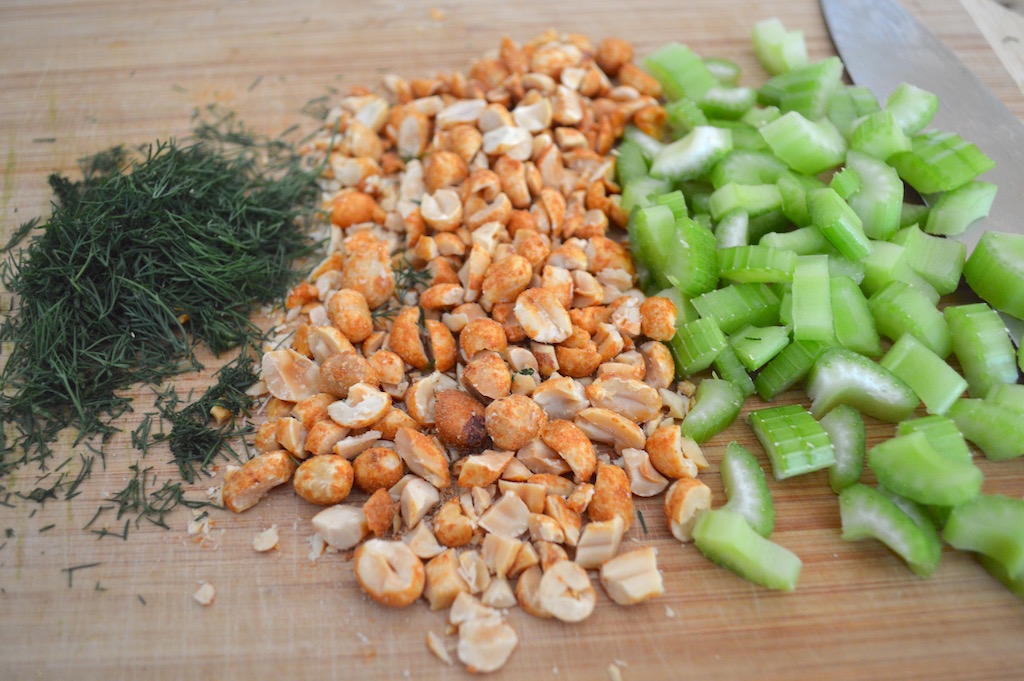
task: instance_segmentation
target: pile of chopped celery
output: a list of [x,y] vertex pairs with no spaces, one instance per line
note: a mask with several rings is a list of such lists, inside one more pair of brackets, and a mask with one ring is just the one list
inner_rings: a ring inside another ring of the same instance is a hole
[[[983,474],[973,461],[969,441],[993,461],[1024,456],[1024,386],[1018,384],[1021,360],[996,310],[1024,318],[1024,236],[987,232],[969,259],[962,243],[944,237],[961,233],[989,212],[997,187],[978,179],[994,163],[974,145],[952,132],[928,128],[939,102],[933,94],[904,83],[881,105],[867,89],[842,83],[843,66],[836,56],[811,63],[800,31],[789,32],[775,19],[758,23],[753,34],[754,50],[771,77],[759,89],[739,85],[739,67],[723,59],[704,59],[677,42],[651,53],[643,65],[663,86],[667,119],[663,130],[628,127],[618,149],[617,171],[633,254],[646,292],[670,297],[679,309],[677,334],[669,343],[679,379],[701,375],[694,406],[680,426],[686,436],[703,443],[730,426],[755,391],[765,401],[802,384],[810,405],[771,406],[751,412],[747,421],[762,444],[777,481],[825,468],[839,501],[843,539],[875,538],[885,543],[919,576],[929,576],[938,566],[943,542],[980,554],[982,565],[1019,595],[1024,593],[1024,500],[982,493]],[[728,504],[702,514],[694,529],[695,544],[707,557],[770,589],[794,589],[800,569],[800,558],[769,540],[775,515],[763,472],[751,452],[731,442],[721,463]],[[864,415],[895,424],[895,436],[866,451]],[[955,291],[962,278],[987,302],[939,307],[940,298]],[[860,482],[866,462],[878,484],[873,487]],[[962,374],[949,365],[955,356]]]

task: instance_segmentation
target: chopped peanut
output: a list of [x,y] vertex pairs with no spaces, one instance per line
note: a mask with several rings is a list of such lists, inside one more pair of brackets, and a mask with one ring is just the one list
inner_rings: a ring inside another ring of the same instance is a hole
[[655,548],[647,546],[622,554],[606,562],[601,566],[600,575],[601,582],[610,598],[620,605],[632,605],[662,595],[664,591],[662,577],[657,567]]
[[372,539],[357,547],[354,557],[355,572],[361,587],[375,600],[390,607],[406,607],[420,597],[424,590],[425,578],[424,566],[418,557],[402,542]]

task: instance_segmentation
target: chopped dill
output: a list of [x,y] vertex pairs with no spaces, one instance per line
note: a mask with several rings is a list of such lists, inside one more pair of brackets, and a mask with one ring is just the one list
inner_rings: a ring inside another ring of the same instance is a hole
[[100,561],[91,563],[82,564],[66,568],[62,568],[60,572],[66,572],[68,577],[68,588],[71,588],[73,583],[73,575],[76,571],[95,567],[101,565]]
[[637,509],[637,515],[645,535],[648,534],[648,530],[646,524],[643,514],[641,510]]
[[[132,475],[125,487],[108,497],[116,506],[106,508],[117,508],[117,521],[126,515],[134,515],[134,523],[137,529],[143,519],[165,529],[169,528],[165,520],[166,515],[179,505],[194,509],[214,505],[208,502],[189,499],[185,496],[185,489],[180,482],[165,481],[161,487],[154,489],[157,477],[152,467],[142,468],[136,463],[129,467]],[[127,523],[122,533],[117,534],[104,530],[92,531],[101,536],[116,536],[126,540],[128,533]],[[102,512],[102,508],[97,513],[97,517]]]
[[137,598],[139,601],[143,606],[147,605],[146,601],[141,594],[137,594]]
[[56,524],[50,524],[40,528],[38,531],[40,534],[48,531],[54,528]]
[[32,230],[38,226],[39,222],[39,218],[34,218],[21,224],[14,232],[4,247],[0,249],[0,253],[5,253],[11,250],[19,244]]

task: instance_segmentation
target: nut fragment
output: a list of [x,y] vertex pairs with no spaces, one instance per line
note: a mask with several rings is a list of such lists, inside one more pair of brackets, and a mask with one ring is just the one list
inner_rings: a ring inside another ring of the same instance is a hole
[[519,449],[516,456],[533,474],[548,474],[558,476],[571,471],[569,464],[552,448],[547,445],[539,437],[537,439],[531,441]]
[[643,422],[654,418],[661,409],[662,401],[658,392],[650,386],[634,379],[611,377],[594,380],[586,389],[587,397],[594,406],[604,408],[623,415],[636,422]]
[[626,473],[629,479],[631,492],[636,496],[647,497],[654,496],[660,493],[669,485],[669,481],[654,468],[646,451],[637,449],[627,449],[622,452]]
[[340,503],[349,495],[353,481],[353,470],[351,464],[341,456],[330,454],[322,456],[315,456],[303,462],[295,472],[293,482],[296,493],[308,502],[319,505],[332,505]]
[[449,548],[430,560],[425,566],[426,582],[423,594],[430,606],[431,610],[440,610],[450,607],[459,594],[469,592],[469,587],[459,573],[459,563],[455,550]]
[[496,400],[486,407],[485,414],[485,427],[495,445],[502,449],[516,451],[538,436],[547,423],[547,418],[540,406],[530,398],[522,395],[510,395]]
[[[443,552],[444,548],[437,541],[429,525],[429,522],[422,522],[402,537],[402,541],[409,545],[411,550],[419,557],[424,560],[428,560],[435,557]],[[428,585],[429,583],[429,569],[428,571]]]
[[628,478],[624,470],[611,464],[600,464],[597,469],[597,474],[594,484],[594,495],[587,509],[588,516],[595,521],[610,520],[615,517],[621,518],[624,525],[624,530],[628,530],[632,522],[634,511],[631,492]]
[[447,649],[441,636],[437,635],[433,630],[428,630],[426,637],[426,643],[429,650],[440,660],[450,666],[454,663]]
[[425,578],[424,566],[419,558],[403,542],[371,539],[357,548],[354,557],[354,566],[356,575],[362,589],[375,600],[384,605],[391,607],[406,607],[420,597],[424,590]]
[[686,455],[688,450],[692,456],[703,457],[698,444],[694,441],[681,435],[680,429],[675,426],[659,427],[647,440],[646,449],[652,464],[662,475],[675,479],[686,477],[693,478],[698,476],[698,464]]
[[473,524],[463,513],[458,498],[453,498],[444,503],[434,517],[435,536],[441,545],[453,548],[464,546],[469,543],[473,536]]
[[406,526],[411,528],[417,525],[433,508],[440,500],[440,495],[437,489],[425,480],[414,478],[407,483],[402,490],[400,500],[402,518]]
[[[539,597],[539,589],[543,574],[542,570],[536,563],[537,558],[535,552],[533,556],[534,563],[523,571],[519,576],[515,590],[517,602],[524,611],[535,617],[546,619],[550,619],[552,615],[544,607]],[[530,544],[524,544],[524,549],[531,546]]]
[[373,324],[367,301],[363,294],[358,291],[350,289],[341,289],[332,295],[328,302],[327,310],[330,321],[348,340],[354,343],[362,342],[369,336],[373,329]]
[[493,351],[484,351],[477,354],[465,367],[462,373],[462,383],[470,392],[484,401],[494,400],[508,395],[511,389],[511,374],[506,364],[499,354]]
[[402,478],[404,467],[401,459],[397,453],[393,450],[381,447],[371,447],[358,455],[353,462],[354,483],[362,491],[371,494],[380,489],[388,489],[394,485]]
[[458,485],[465,488],[484,487],[497,481],[505,467],[513,457],[513,451],[498,451],[490,450],[479,455],[473,455],[465,458],[458,479]]
[[487,531],[511,538],[516,538],[528,530],[529,509],[515,492],[508,491],[503,494],[487,511],[480,519],[479,525]]
[[673,302],[666,297],[655,296],[645,300],[640,306],[641,324],[641,330],[643,335],[658,341],[670,341],[675,334],[676,328],[677,308]]
[[545,513],[556,521],[564,534],[565,542],[568,546],[576,546],[580,538],[581,522],[580,514],[569,508],[565,499],[557,495],[548,495],[545,502]]
[[561,621],[575,623],[586,619],[593,611],[596,604],[596,594],[586,572],[580,565],[566,560],[554,564],[542,575],[537,592],[538,600],[543,609]]
[[517,645],[518,639],[514,630],[499,617],[493,617],[482,619],[476,619],[465,623],[459,627],[459,638],[457,653],[459,660],[465,664],[470,672],[489,672],[498,670],[505,664]]
[[485,351],[503,352],[508,347],[508,341],[505,332],[500,323],[486,317],[482,317],[469,321],[459,334],[459,343],[463,357],[467,360],[471,360],[479,353]]
[[503,609],[507,609],[515,606],[517,602],[516,597],[508,580],[504,577],[495,577],[481,596],[481,603],[492,608]]
[[664,507],[666,518],[669,522],[671,531],[674,537],[682,542],[688,542],[692,537],[692,532],[698,515],[701,511],[709,509],[711,505],[711,491],[704,483],[693,478],[681,478],[670,486],[665,496]]
[[485,421],[485,407],[465,392],[450,389],[436,393],[434,413],[438,435],[445,444],[463,450],[478,450],[487,444],[488,436]]
[[664,587],[661,574],[657,568],[655,548],[647,546],[619,555],[603,564],[600,571],[600,580],[605,590],[611,599],[620,605],[632,605],[664,594]]
[[329,357],[323,362],[319,369],[318,389],[322,393],[330,394],[337,398],[346,399],[350,388],[357,383],[361,383],[376,387],[379,383],[379,377],[371,365],[358,353],[354,351],[345,351]]
[[515,561],[522,546],[522,542],[515,538],[489,533],[483,538],[481,556],[490,571],[499,578],[507,576]]
[[329,546],[339,550],[346,550],[354,547],[367,535],[368,529],[365,517],[361,508],[347,505],[337,505],[325,509],[313,517],[311,522],[317,532]]
[[514,314],[528,337],[537,342],[548,343],[561,343],[572,334],[572,326],[568,313],[556,295],[546,288],[532,288],[524,291],[515,298]]
[[626,448],[643,448],[645,443],[645,437],[642,429],[635,423],[623,416],[610,410],[596,407],[584,409],[577,413],[575,420],[576,425],[593,441],[614,445],[617,451],[621,451]]
[[383,417],[392,402],[388,394],[371,385],[363,383],[358,383],[349,388],[347,399],[334,402],[328,408],[328,413],[335,422],[348,428],[354,429],[368,427]]
[[258,552],[266,552],[277,548],[279,537],[277,526],[275,525],[257,534],[253,539],[252,545],[254,550]]
[[569,377],[560,376],[546,380],[537,387],[532,396],[533,400],[542,407],[549,419],[572,419],[579,412],[590,405],[583,385]]
[[434,426],[436,421],[436,397],[438,393],[456,388],[455,382],[448,376],[439,371],[435,371],[429,375],[412,383],[406,391],[403,399],[409,414],[422,426]]
[[396,450],[409,469],[429,482],[438,489],[445,489],[450,484],[450,472],[448,462],[443,450],[432,439],[425,435],[409,428],[404,427],[399,429],[395,439],[395,446]]
[[305,449],[315,456],[322,456],[330,454],[337,443],[343,440],[350,430],[330,420],[324,420],[314,423],[305,439]]
[[317,387],[319,380],[319,366],[308,358],[289,348],[287,349],[271,351],[264,354],[261,365],[261,375],[271,395],[281,400],[292,402],[297,402],[311,397],[318,392]]
[[584,527],[576,548],[575,562],[587,569],[597,568],[615,556],[618,551],[622,538],[624,530],[622,519],[615,515],[611,520],[590,522]]
[[222,492],[224,506],[238,514],[252,507],[273,488],[288,481],[296,469],[296,465],[286,450],[276,450],[253,457],[240,468],[225,476]]
[[377,537],[383,536],[392,528],[396,512],[395,505],[386,489],[381,488],[372,494],[362,507],[368,529]]
[[541,436],[544,443],[557,452],[559,456],[565,460],[572,470],[578,482],[586,482],[590,480],[594,473],[597,463],[596,454],[592,444],[582,430],[572,422],[560,419],[549,422],[542,432]]

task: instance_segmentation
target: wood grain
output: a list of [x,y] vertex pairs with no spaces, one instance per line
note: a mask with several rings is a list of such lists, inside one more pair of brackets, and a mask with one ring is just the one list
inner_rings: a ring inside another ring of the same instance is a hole
[[[138,144],[187,131],[192,109],[215,101],[231,107],[255,128],[274,133],[294,123],[312,125],[299,111],[313,97],[360,83],[376,85],[385,71],[415,76],[463,67],[506,34],[523,41],[549,27],[599,38],[614,34],[632,41],[641,55],[667,40],[682,40],[704,55],[724,55],[739,62],[749,84],[764,79],[748,42],[754,22],[772,15],[805,32],[814,58],[833,53],[816,3],[807,1],[624,2],[440,2],[436,5],[394,1],[354,2],[248,0],[214,4],[195,0],[172,2],[7,0],[0,8],[5,33],[0,64],[0,144],[4,145],[3,189],[0,193],[3,239],[23,220],[47,211],[47,173],[73,170],[77,158],[118,143]],[[171,530],[132,525],[129,541],[98,539],[82,529],[107,494],[122,487],[137,455],[120,437],[77,499],[0,510],[0,679],[38,679],[426,678],[461,679],[467,674],[437,662],[423,644],[427,629],[444,630],[443,616],[420,605],[396,613],[367,602],[341,554],[307,559],[312,509],[286,488],[241,517],[215,512],[213,534],[202,544],[185,535],[186,511],[170,518]],[[649,533],[635,523],[628,540],[657,545],[668,593],[655,602],[623,610],[600,594],[597,612],[580,626],[569,626],[511,613],[521,645],[498,678],[602,679],[615,660],[626,679],[703,678],[1021,678],[1023,605],[965,555],[946,550],[935,576],[921,581],[876,542],[842,543],[837,506],[823,473],[771,485],[777,507],[776,541],[799,553],[805,564],[797,592],[781,595],[751,586],[670,539],[657,501],[641,502]],[[1024,114],[1024,98],[959,1],[906,3],[1019,115]],[[986,491],[1024,495],[1024,459],[994,465],[982,460]],[[714,464],[732,438],[749,445],[767,464],[748,427],[739,422],[705,448]],[[252,535],[274,523],[281,529],[280,551],[258,556],[250,547]],[[217,587],[216,602],[203,609],[190,596],[203,579]],[[173,474],[166,452],[152,452],[143,462],[165,479]],[[35,486],[41,471],[24,470],[5,483],[25,493]],[[869,445],[891,434],[891,426],[870,423]],[[175,382],[183,392],[206,384],[200,375]],[[142,398],[124,428],[132,430],[148,407]],[[721,500],[720,477],[713,471],[704,478]],[[69,587],[69,566],[101,563],[75,572]],[[763,406],[752,398],[743,412]]]

